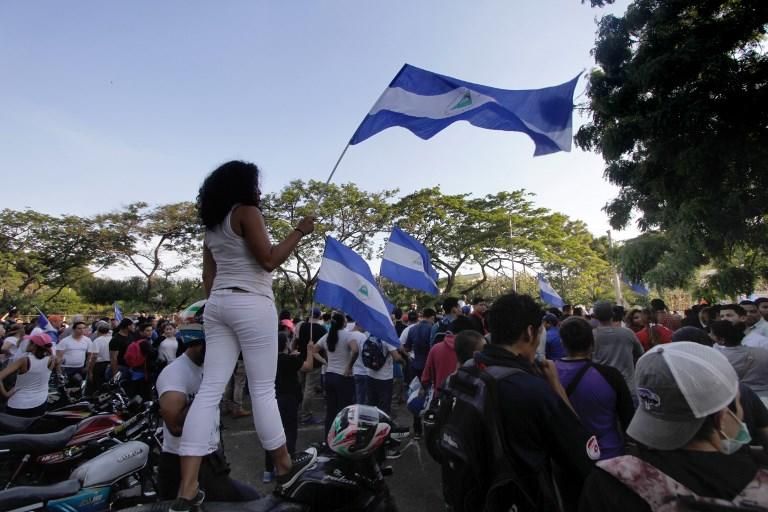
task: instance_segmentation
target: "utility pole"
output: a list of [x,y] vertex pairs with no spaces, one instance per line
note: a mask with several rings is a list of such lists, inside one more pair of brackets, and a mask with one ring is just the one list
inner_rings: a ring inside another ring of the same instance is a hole
[[[621,288],[621,284],[618,272],[615,266],[611,263],[613,269],[616,301],[616,305],[623,305],[623,298]],[[613,248],[612,241],[611,231],[607,230],[609,249]]]
[[510,216],[509,221],[510,248],[512,264],[513,291],[517,293],[517,283],[515,270],[514,253],[513,233],[512,228],[512,220]]

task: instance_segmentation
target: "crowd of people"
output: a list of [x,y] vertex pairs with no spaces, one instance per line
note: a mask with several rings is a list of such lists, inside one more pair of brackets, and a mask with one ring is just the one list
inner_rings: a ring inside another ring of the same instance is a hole
[[[209,499],[249,500],[259,493],[229,477],[220,444],[219,413],[252,418],[267,461],[263,482],[275,481],[277,493],[291,486],[317,458],[316,449],[296,452],[297,425],[322,423],[326,435],[333,430],[335,416],[350,404],[369,404],[391,414],[393,402],[409,401],[414,439],[426,438],[425,412],[451,393],[452,376],[465,366],[510,368],[497,383],[499,438],[516,476],[516,484],[537,510],[656,510],[676,500],[768,504],[768,478],[748,447],[768,447],[768,297],[734,304],[697,306],[679,316],[657,298],[645,309],[629,309],[603,301],[589,307],[542,308],[531,296],[512,293],[488,301],[478,296],[468,304],[449,296],[433,307],[394,309],[392,319],[400,342],[375,338],[345,312],[314,308],[302,318],[289,311],[276,312],[272,291],[272,271],[285,261],[303,238],[314,230],[314,217],[304,217],[280,243],[270,242],[260,209],[259,169],[253,164],[235,161],[222,165],[205,179],[198,197],[199,218],[206,229],[203,257],[203,282],[207,299],[202,325],[177,325],[163,318],[103,319],[87,324],[77,316],[68,324],[56,314],[48,317],[49,330],[17,321],[13,310],[4,319],[0,389],[8,413],[34,417],[45,410],[51,371],[94,386],[120,375],[130,393],[149,398],[155,387],[164,423],[162,494],[174,500],[169,511],[188,512]],[[445,484],[445,505],[452,511],[481,509],[483,503],[466,504]],[[314,418],[318,400],[325,400],[325,418]],[[250,396],[250,412],[242,401],[246,386]],[[451,467],[443,467],[443,481],[449,481]],[[390,449],[382,456],[397,458],[400,452]],[[482,462],[489,454],[479,453],[471,458]]]
[[[0,326],[0,361],[2,379],[11,384],[27,373],[30,361],[45,360],[46,370],[41,369],[34,391],[29,390],[30,384],[11,386],[3,395],[11,403],[19,403],[11,396],[19,392],[31,397],[22,401],[22,408],[13,408],[13,413],[22,416],[37,416],[45,409],[51,372],[62,376],[67,387],[76,388],[85,383],[90,391],[99,389],[103,383],[120,372],[128,392],[149,399],[154,382],[162,368],[176,359],[181,352],[175,323],[167,319],[140,314],[134,319],[126,318],[119,321],[105,317],[86,323],[83,315],[74,315],[69,323],[60,315],[49,315],[47,330],[39,326],[36,318],[30,322],[22,322],[12,307]],[[133,365],[126,361],[126,355],[133,343],[128,359]],[[24,377],[21,382],[29,381],[29,377]]]

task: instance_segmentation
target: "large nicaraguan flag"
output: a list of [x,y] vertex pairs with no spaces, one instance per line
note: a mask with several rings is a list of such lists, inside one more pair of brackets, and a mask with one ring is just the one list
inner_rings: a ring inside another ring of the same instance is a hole
[[538,281],[540,296],[542,301],[555,307],[560,308],[565,304],[563,300],[559,295],[552,287],[543,275],[538,275]]
[[434,295],[439,293],[437,282],[438,276],[431,264],[429,252],[424,245],[414,238],[401,230],[398,226],[394,226],[385,248],[380,269],[380,275],[410,288],[421,290]]
[[568,82],[547,88],[524,90],[506,90],[467,82],[405,64],[362,122],[350,141],[353,146],[388,128],[400,125],[423,139],[428,139],[454,122],[464,120],[478,127],[496,130],[525,132],[535,143],[535,156],[570,150],[572,143],[572,123],[573,95],[580,74]]
[[394,308],[384,298],[378,288],[368,265],[358,254],[331,237],[326,237],[326,244],[318,275],[318,281],[315,292],[315,301],[340,310],[354,318],[356,323],[360,325],[372,335],[395,346],[401,345],[389,312]]

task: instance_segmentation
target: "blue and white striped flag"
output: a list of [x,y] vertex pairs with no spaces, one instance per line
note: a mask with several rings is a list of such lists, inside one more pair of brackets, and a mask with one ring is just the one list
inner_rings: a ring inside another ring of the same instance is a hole
[[559,295],[552,287],[543,275],[538,275],[538,282],[541,300],[547,304],[560,308],[565,304],[563,300]]
[[635,283],[631,282],[628,278],[622,278],[623,282],[628,285],[633,292],[643,296],[648,296],[649,292],[648,288],[641,282]]
[[45,314],[39,308],[35,307],[39,311],[39,315],[37,319],[37,327],[41,328],[44,332],[56,332],[57,330],[50,322]]
[[372,335],[393,345],[399,347],[400,343],[390,315],[393,306],[386,301],[377,286],[369,267],[363,259],[351,249],[331,237],[326,237],[326,244],[318,276],[318,281],[315,293],[315,301],[340,310],[354,318],[356,323],[360,325]]
[[123,313],[119,305],[115,302],[114,305],[114,312],[115,320],[118,322],[122,321],[124,317]]
[[410,288],[421,290],[434,295],[438,295],[439,291],[436,281],[438,276],[431,264],[429,252],[424,245],[414,238],[402,231],[398,226],[394,227],[385,247],[379,275]]
[[423,139],[428,139],[454,122],[464,120],[475,126],[488,129],[523,132],[531,138],[535,145],[535,156],[570,150],[572,142],[572,124],[573,94],[580,75],[566,83],[546,88],[525,90],[506,90],[467,82],[405,64],[376,103],[358,128],[350,141],[353,146],[388,128],[400,125]]

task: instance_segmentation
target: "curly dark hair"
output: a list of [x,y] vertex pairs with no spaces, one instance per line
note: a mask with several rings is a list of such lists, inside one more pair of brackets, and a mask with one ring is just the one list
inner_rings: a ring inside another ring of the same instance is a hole
[[200,188],[197,198],[197,204],[198,214],[201,222],[207,229],[213,229],[220,225],[235,204],[240,204],[260,207],[260,200],[257,192],[259,180],[259,169],[254,163],[235,160],[223,164],[207,176]]

